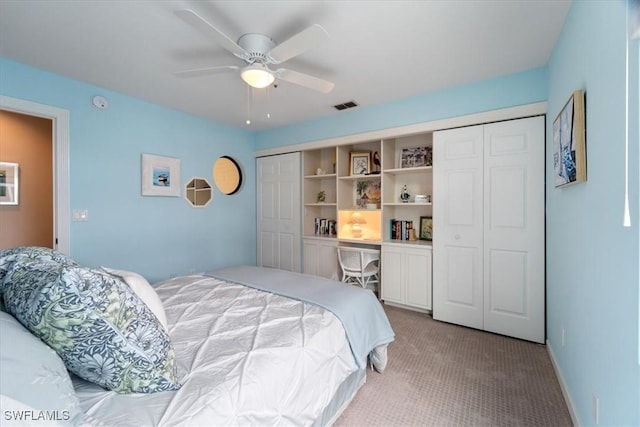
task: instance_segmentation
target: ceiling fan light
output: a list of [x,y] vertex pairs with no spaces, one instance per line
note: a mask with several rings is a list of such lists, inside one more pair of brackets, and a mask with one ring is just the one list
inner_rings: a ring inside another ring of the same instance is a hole
[[255,65],[250,65],[242,69],[241,74],[241,78],[249,85],[255,88],[264,88],[270,85],[274,82],[275,78],[272,72],[263,66],[254,64]]

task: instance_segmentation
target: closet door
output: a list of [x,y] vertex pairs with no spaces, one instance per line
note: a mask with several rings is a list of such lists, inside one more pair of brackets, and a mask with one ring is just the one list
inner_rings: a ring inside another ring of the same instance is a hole
[[434,165],[433,318],[537,342],[544,343],[544,313],[545,301],[544,288],[544,117],[533,117],[434,133]]
[[433,139],[433,222],[433,315],[434,319],[450,322],[476,328],[483,328],[483,276],[482,272],[483,250],[483,126],[473,126],[464,128],[435,132]]
[[300,185],[301,181],[300,152],[257,158],[257,164],[257,258],[257,265],[301,272],[301,214]]
[[484,330],[542,343],[544,342],[544,309],[545,305],[544,284],[544,144],[544,117],[540,116],[485,125],[484,130],[484,315]]

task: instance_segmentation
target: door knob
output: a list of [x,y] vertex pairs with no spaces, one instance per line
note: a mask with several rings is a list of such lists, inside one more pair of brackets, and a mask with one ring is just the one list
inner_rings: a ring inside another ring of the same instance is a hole
[[457,234],[454,236],[455,240],[459,240],[460,238],[460,236],[461,235]]

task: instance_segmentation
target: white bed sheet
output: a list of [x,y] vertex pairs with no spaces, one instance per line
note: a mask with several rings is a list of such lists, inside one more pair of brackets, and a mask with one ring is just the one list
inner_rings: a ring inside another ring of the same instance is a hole
[[182,386],[180,390],[150,394],[119,395],[77,378],[73,380],[82,406],[90,420],[97,424],[124,426],[167,426],[182,425],[207,426],[230,425],[311,425],[327,415],[324,409],[335,403],[334,396],[343,382],[349,378],[358,378],[358,386],[352,388],[354,394],[364,377],[353,375],[358,370],[340,321],[330,312],[313,305],[206,276],[189,276],[167,280],[155,287],[164,305]]

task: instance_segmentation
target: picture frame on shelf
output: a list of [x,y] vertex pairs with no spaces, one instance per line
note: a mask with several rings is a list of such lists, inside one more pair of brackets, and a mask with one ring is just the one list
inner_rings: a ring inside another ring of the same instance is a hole
[[553,122],[553,148],[554,182],[556,188],[586,181],[585,113],[584,90],[574,91]]
[[355,205],[359,207],[371,209],[378,208],[381,200],[381,184],[380,180],[368,180],[364,179],[361,181],[357,181],[354,187],[354,193]]
[[368,152],[350,152],[350,167],[349,171],[351,176],[364,175],[370,174],[371,170],[371,153],[367,151]]
[[141,157],[142,187],[142,196],[159,196],[180,197],[180,159],[143,153]]
[[432,147],[428,146],[419,146],[415,147],[401,148],[398,168],[412,168],[417,167],[432,166]]
[[422,240],[431,241],[433,237],[433,221],[432,217],[428,216],[420,216],[419,239]]
[[18,205],[19,199],[19,163],[4,162],[0,162],[0,205]]

